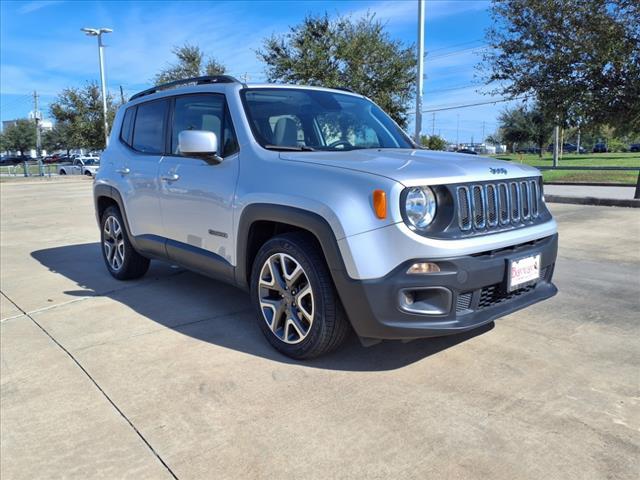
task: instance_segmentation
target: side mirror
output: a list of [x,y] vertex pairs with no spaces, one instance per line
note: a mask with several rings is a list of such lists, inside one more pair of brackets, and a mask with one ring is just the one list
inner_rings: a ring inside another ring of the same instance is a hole
[[178,138],[178,148],[181,155],[186,156],[200,158],[210,163],[217,164],[221,162],[222,158],[217,155],[218,147],[218,140],[216,134],[210,131],[202,130],[184,130],[179,133]]

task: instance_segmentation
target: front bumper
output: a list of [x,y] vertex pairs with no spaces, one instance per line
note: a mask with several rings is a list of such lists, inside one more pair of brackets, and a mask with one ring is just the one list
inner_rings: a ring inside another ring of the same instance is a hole
[[[552,279],[557,253],[558,235],[554,234],[548,237],[492,252],[434,260],[418,258],[404,262],[383,278],[372,280],[354,280],[334,270],[334,280],[342,302],[356,332],[360,337],[380,339],[406,339],[447,335],[466,331],[483,325],[503,316],[555,295],[557,291]],[[446,313],[435,315],[414,314],[400,309],[399,296],[403,290],[422,287],[443,287],[449,290],[452,296],[451,308]],[[508,260],[538,253],[541,255],[541,278],[537,283],[510,293],[506,293],[506,280]],[[406,274],[407,269],[415,262],[433,261],[441,267],[441,273],[423,274]]]

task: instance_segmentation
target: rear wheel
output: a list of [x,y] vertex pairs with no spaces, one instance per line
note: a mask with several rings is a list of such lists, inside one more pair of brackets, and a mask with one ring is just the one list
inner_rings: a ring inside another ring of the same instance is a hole
[[298,359],[311,358],[325,354],[337,348],[345,339],[349,330],[349,325],[334,286],[323,256],[313,237],[308,234],[296,232],[275,237],[266,242],[259,251],[253,265],[251,277],[251,292],[253,303],[257,311],[258,323],[268,341],[278,350],[288,356]]
[[119,208],[110,205],[104,212],[101,219],[101,241],[103,258],[106,266],[112,276],[120,280],[136,279],[144,275],[148,271],[150,260],[138,253],[132,246],[126,231]]
[[62,175],[66,175],[66,171],[63,169],[64,170],[60,170],[59,174]]

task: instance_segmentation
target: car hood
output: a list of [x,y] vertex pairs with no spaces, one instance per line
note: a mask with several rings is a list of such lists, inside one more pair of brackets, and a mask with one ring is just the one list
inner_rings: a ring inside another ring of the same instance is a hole
[[524,164],[514,163],[476,155],[424,150],[402,149],[364,149],[341,152],[281,152],[280,157],[284,160],[316,164],[358,171],[383,176],[399,182],[407,186],[457,183],[477,181],[517,178],[540,175],[538,170]]

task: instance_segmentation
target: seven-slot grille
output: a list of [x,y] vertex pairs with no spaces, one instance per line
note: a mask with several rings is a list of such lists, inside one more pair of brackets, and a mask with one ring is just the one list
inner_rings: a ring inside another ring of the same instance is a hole
[[541,194],[539,180],[534,178],[482,184],[465,185],[457,187],[457,211],[459,225],[462,231],[481,231],[520,225],[537,219],[539,215],[539,205]]

